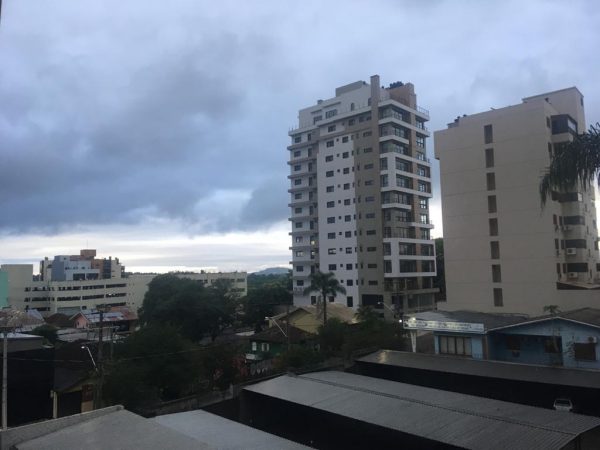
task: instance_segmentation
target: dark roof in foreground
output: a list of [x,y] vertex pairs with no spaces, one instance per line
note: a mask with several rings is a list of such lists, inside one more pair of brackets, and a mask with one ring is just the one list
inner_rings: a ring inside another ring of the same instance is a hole
[[187,412],[159,416],[153,419],[158,423],[185,435],[206,443],[213,447],[220,449],[258,450],[265,449],[275,449],[288,450],[309,448],[299,444],[285,439],[221,417],[202,410],[196,410]]
[[469,449],[560,449],[581,434],[600,425],[600,418],[555,411],[390,381],[335,371],[312,373],[298,376],[286,375],[246,387],[245,390],[379,426],[451,445]]
[[416,353],[388,350],[381,350],[355,360],[361,362],[451,373],[512,380],[600,389],[600,371],[585,369],[573,369],[561,367],[534,365],[486,360],[479,360],[421,353]]

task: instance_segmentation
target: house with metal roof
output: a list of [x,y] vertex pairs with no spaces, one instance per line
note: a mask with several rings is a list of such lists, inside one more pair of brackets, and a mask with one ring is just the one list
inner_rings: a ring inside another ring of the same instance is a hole
[[317,448],[401,448],[518,450],[523,449],[600,449],[600,418],[550,410],[458,393],[336,371],[329,371],[295,375],[285,375],[246,387],[242,394],[242,419],[260,429],[267,430]]
[[598,343],[600,336],[600,309],[584,308],[532,318],[523,315],[505,314],[494,314],[465,311],[434,311],[414,314],[404,319],[404,328],[410,330],[412,334],[427,332],[433,333],[436,354],[460,356],[476,359],[484,359],[531,364],[536,364],[588,369],[600,369],[600,350]]

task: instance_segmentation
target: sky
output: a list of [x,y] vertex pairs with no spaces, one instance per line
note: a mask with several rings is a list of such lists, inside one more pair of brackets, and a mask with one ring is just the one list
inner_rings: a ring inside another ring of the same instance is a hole
[[[207,270],[255,270],[288,264],[291,256],[289,230],[288,130],[296,126],[298,110],[334,95],[335,88],[379,73],[383,86],[396,81],[413,82],[420,105],[430,110],[429,130],[442,129],[458,115],[474,113],[521,102],[520,98],[575,85],[585,94],[587,124],[600,121],[600,58],[596,57],[600,34],[600,11],[594,1],[492,1],[430,0],[313,1],[93,0],[3,0],[0,27],[0,263],[36,263],[45,256],[77,253],[82,248],[97,248],[99,256],[116,256],[132,271]],[[442,236],[438,165],[434,161],[432,219],[436,226],[433,236]],[[433,158],[433,136],[427,141],[429,156]]]

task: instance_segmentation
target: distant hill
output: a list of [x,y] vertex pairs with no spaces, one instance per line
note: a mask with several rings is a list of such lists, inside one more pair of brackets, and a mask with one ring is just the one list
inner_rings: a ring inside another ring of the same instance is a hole
[[273,268],[269,268],[256,272],[255,272],[251,274],[257,276],[276,275],[282,275],[287,274],[290,269],[282,267],[271,267]]

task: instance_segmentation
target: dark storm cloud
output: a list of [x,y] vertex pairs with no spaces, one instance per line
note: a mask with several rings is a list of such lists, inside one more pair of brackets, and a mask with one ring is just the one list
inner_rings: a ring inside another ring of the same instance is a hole
[[[398,80],[414,82],[420,103],[431,110],[430,130],[440,129],[460,114],[477,112],[518,102],[521,97],[576,84],[584,92],[590,123],[600,119],[600,89],[593,75],[600,71],[600,60],[594,57],[599,12],[592,3],[547,1],[465,2],[456,1],[416,2],[382,1],[367,9],[362,1],[326,2],[207,2],[195,0],[74,2],[70,0],[17,0],[3,3],[0,47],[0,232],[62,232],[97,224],[141,224],[158,218],[179,223],[188,234],[266,228],[288,216],[287,129],[296,122],[298,109],[333,95],[335,87],[380,73],[385,84]],[[434,195],[439,198],[438,181],[434,174]],[[429,156],[433,158],[433,144],[429,142]],[[553,22],[569,26],[552,27]]]

